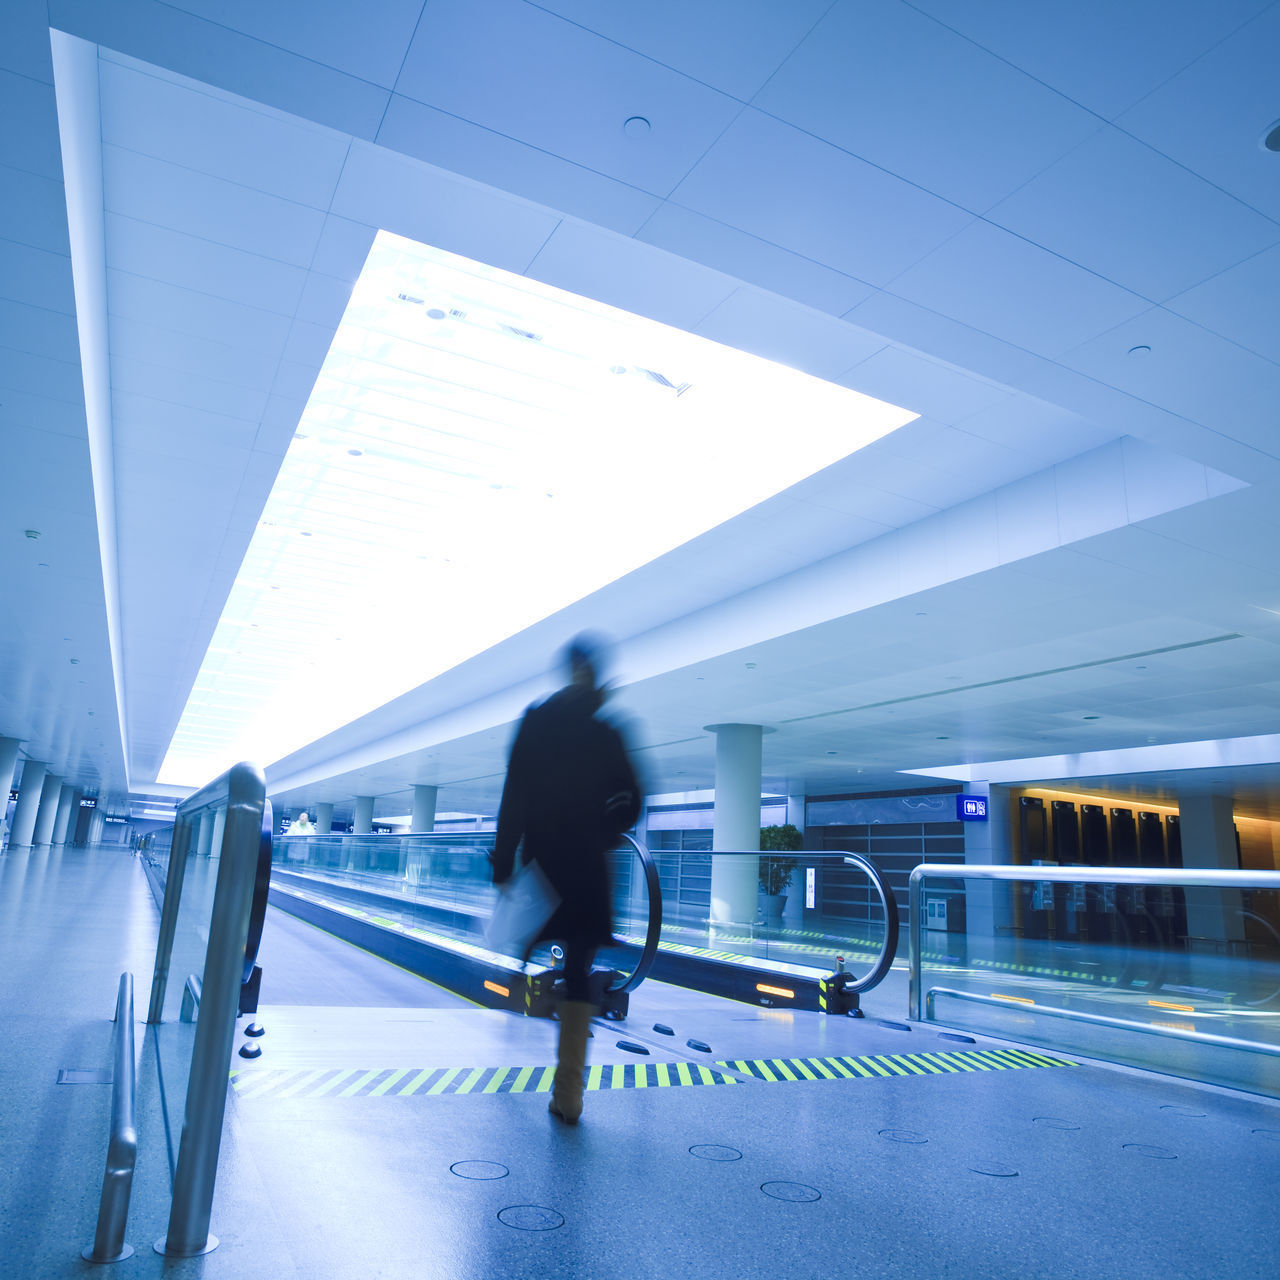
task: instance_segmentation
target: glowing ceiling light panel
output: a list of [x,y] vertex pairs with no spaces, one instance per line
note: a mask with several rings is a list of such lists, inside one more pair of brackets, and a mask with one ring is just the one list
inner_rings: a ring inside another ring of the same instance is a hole
[[160,774],[161,780],[199,785],[240,759],[272,762],[565,607],[916,418],[916,414],[660,323],[380,231],[334,338],[226,605]]

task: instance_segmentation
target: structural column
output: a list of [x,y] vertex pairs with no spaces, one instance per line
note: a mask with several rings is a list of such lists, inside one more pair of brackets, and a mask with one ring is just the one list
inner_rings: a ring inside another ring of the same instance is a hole
[[370,834],[372,830],[372,824],[374,801],[373,796],[358,796],[355,801],[353,827],[353,834]]
[[2,836],[3,818],[7,810],[9,793],[12,789],[18,759],[19,739],[0,738],[0,836]]
[[[1232,796],[1206,794],[1183,794],[1178,797],[1183,868],[1239,870],[1240,864],[1235,832]],[[1188,888],[1186,892],[1188,937],[1192,952],[1230,952],[1233,944],[1244,939],[1241,895],[1238,891],[1207,888]]]
[[33,836],[33,843],[37,845],[46,845],[51,844],[62,787],[62,778],[47,773],[43,783]]
[[[726,724],[706,726],[716,734],[716,752],[713,851],[758,852],[759,848],[762,760],[762,725]],[[711,923],[753,923],[757,913],[759,857],[712,859],[711,892]]]
[[68,842],[68,829],[72,812],[72,808],[75,797],[75,787],[65,784],[61,788],[52,837],[52,843],[56,845],[62,845]]
[[324,835],[330,834],[332,826],[333,803],[319,803],[316,805],[315,824],[317,834]]
[[[967,821],[963,823],[965,863],[1006,865],[1012,862],[1011,795],[1009,787],[989,784],[985,781],[973,781],[966,785],[966,794],[987,798],[987,821]],[[1017,882],[975,880],[965,883],[966,930],[970,947],[976,948],[973,954],[993,958],[997,939],[1006,936],[1014,918],[1013,904],[1019,889]]]
[[90,819],[89,834],[87,843],[91,845],[101,843],[105,822],[105,814],[101,809],[95,807],[92,811]]
[[221,852],[227,813],[226,805],[217,809],[213,817],[211,844],[211,851],[214,856],[220,856]]
[[44,764],[28,759],[24,765],[17,804],[13,815],[10,842],[10,847],[29,846],[33,843],[34,831],[47,770]]
[[413,790],[413,803],[410,832],[414,834],[434,831],[438,787],[433,785],[414,785]]
[[200,813],[196,847],[197,856],[206,857],[210,856],[212,846],[213,824],[213,812],[206,809]]

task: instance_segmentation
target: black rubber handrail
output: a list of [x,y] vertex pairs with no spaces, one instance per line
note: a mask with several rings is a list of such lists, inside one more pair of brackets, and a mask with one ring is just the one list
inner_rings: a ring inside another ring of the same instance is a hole
[[866,975],[846,985],[845,990],[856,993],[867,991],[879,984],[890,970],[898,945],[900,924],[896,896],[881,871],[872,862],[858,854],[844,853],[842,858],[846,864],[857,866],[867,875],[881,900],[885,915],[885,936],[878,959]]
[[639,858],[645,877],[649,907],[649,914],[645,942],[639,959],[630,976],[620,985],[608,988],[612,992],[632,992],[641,984],[651,969],[659,948],[662,922],[662,894],[656,865],[648,848],[631,836],[625,834],[621,839],[633,848]]

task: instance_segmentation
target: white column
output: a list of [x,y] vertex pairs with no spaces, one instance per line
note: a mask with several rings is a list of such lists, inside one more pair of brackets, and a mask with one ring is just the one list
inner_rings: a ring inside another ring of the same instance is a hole
[[331,833],[333,810],[333,803],[319,803],[316,805],[315,824],[317,834],[326,835]]
[[20,742],[16,739],[0,737],[0,839],[3,835],[3,820],[7,810],[9,793],[12,789],[17,764]]
[[28,759],[24,765],[17,804],[13,815],[10,842],[10,847],[30,846],[33,842],[35,826],[47,770],[44,764]]
[[64,845],[70,839],[68,829],[73,810],[73,803],[76,792],[73,786],[64,784],[61,790],[52,838],[52,843],[56,845]]
[[[1235,833],[1232,796],[1206,794],[1180,794],[1179,803],[1182,861],[1185,868],[1238,870],[1240,866]],[[1242,903],[1239,891],[1189,887],[1186,891],[1188,928],[1192,951],[1218,950],[1215,944],[1236,942],[1244,938],[1243,918],[1240,913]]]
[[212,846],[213,824],[213,812],[207,809],[200,813],[196,849],[197,856],[209,857]]
[[372,824],[374,801],[373,796],[358,796],[355,800],[353,827],[353,834],[371,834]]
[[216,810],[213,818],[211,842],[211,853],[215,856],[220,856],[221,852],[227,813],[226,805]]
[[413,790],[413,802],[410,833],[427,833],[434,830],[438,787],[433,785],[414,785]]
[[105,824],[105,814],[101,809],[95,808],[92,812],[87,843],[91,845],[101,843],[103,832]]
[[[706,726],[716,734],[716,752],[713,851],[759,851],[762,766],[762,727],[758,725],[726,724]],[[713,923],[753,923],[757,912],[759,857],[720,859],[712,858],[711,919]]]
[[62,781],[61,777],[47,773],[42,786],[32,842],[36,845],[47,845],[51,843],[61,793]]
[[788,795],[787,802],[786,823],[795,827],[803,834],[806,829],[806,803],[807,797],[803,795]]
[[[965,863],[1006,865],[1011,862],[1012,848],[1010,788],[991,784],[985,781],[972,781],[964,787],[967,794],[987,798],[988,820],[963,822]],[[1013,920],[1013,904],[1020,886],[1015,882],[973,880],[965,884],[966,931],[970,946],[978,948],[974,955],[988,956],[997,939],[1006,935],[999,933],[999,926],[1010,926]]]

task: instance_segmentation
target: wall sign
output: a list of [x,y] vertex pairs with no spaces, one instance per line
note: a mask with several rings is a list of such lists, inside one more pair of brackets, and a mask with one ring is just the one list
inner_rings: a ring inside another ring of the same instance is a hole
[[986,821],[988,817],[988,801],[986,797],[970,795],[961,793],[956,795],[956,816],[959,821]]
[[98,801],[96,797],[88,797],[80,799],[79,808],[96,809]]
[[810,866],[806,871],[805,896],[805,904],[806,908],[811,909],[815,908],[816,902],[816,869]]

